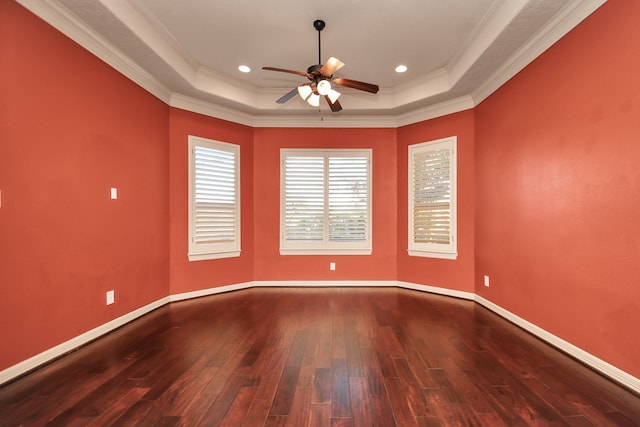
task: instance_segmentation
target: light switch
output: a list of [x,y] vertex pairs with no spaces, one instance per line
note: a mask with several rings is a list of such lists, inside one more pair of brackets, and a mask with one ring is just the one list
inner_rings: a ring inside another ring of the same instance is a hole
[[114,290],[109,290],[111,291],[107,291],[106,296],[106,304],[109,305],[114,304],[115,300]]

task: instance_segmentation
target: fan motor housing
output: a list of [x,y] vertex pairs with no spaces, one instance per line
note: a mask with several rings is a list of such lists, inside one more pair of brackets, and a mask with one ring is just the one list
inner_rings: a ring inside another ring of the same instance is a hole
[[313,65],[309,67],[308,66],[307,73],[315,78],[316,78],[319,76],[321,76],[320,70],[322,66],[320,65]]

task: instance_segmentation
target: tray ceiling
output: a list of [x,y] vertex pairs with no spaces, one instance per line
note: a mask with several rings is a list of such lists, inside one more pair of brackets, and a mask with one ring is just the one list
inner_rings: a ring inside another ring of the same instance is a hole
[[[476,105],[600,6],[606,0],[404,0],[400,2],[384,0],[328,0],[320,3],[295,0],[179,0],[17,0],[23,5],[164,101],[171,105],[251,125],[307,125],[320,119],[329,125],[363,124],[394,127],[470,108]],[[315,19],[323,19],[327,24],[322,33],[322,62],[332,55],[347,64],[336,75],[380,85],[380,91],[377,95],[341,88],[343,112],[332,113],[324,102],[318,110],[297,97],[281,106],[275,100],[306,80],[299,76],[262,70],[263,65],[304,71],[318,61],[318,36],[312,24]],[[395,73],[394,68],[401,63],[409,68],[405,73]],[[238,71],[240,65],[248,65],[252,72],[244,74]]]

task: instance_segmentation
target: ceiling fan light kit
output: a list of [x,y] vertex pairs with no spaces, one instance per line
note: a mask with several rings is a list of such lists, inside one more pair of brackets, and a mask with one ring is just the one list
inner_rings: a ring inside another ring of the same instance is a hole
[[341,95],[340,93],[335,90],[331,89],[327,95],[331,103],[335,103],[337,100]]
[[300,96],[303,100],[307,100],[307,99],[313,92],[313,91],[310,85],[306,84],[299,86],[297,89]]
[[324,96],[329,94],[329,93],[332,89],[331,85],[329,81],[325,79],[321,79],[323,80],[319,80],[316,86],[318,94]]
[[315,107],[319,107],[320,103],[320,97],[319,95],[314,93],[315,94],[311,94],[307,100],[307,101],[311,106]]
[[315,20],[313,24],[314,28],[318,31],[318,64],[308,67],[307,72],[271,67],[263,67],[264,70],[283,72],[294,74],[307,77],[311,83],[305,83],[292,90],[277,100],[276,103],[282,104],[288,101],[298,93],[302,99],[307,101],[312,107],[319,107],[321,97],[325,98],[332,112],[337,112],[343,110],[337,99],[342,95],[332,87],[332,83],[341,86],[369,92],[375,94],[380,88],[376,85],[339,77],[334,77],[334,73],[344,66],[345,64],[337,58],[331,57],[323,64],[321,64],[321,32],[326,26],[325,22],[321,20]]

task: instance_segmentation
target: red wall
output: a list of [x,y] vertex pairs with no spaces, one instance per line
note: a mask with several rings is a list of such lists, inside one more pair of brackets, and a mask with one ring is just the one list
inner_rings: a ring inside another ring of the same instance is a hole
[[[0,0],[0,184],[2,203],[0,211],[0,370],[19,362],[113,319],[166,296],[168,292],[168,107],[132,82],[12,1]],[[115,290],[115,305],[105,306],[105,296],[107,290]],[[118,187],[119,200],[110,200],[110,187]]]
[[[178,109],[172,108],[170,112],[170,240],[170,294],[175,294],[252,281],[253,277],[253,158],[252,148],[253,128]],[[241,221],[241,257],[189,262],[188,257],[188,135],[197,136],[240,145]]]
[[[398,280],[474,293],[474,173],[474,114],[472,110],[462,112],[423,122],[399,128],[398,133],[398,219],[396,232],[398,237],[397,255],[398,263]],[[458,259],[450,260],[409,256],[407,252],[408,242],[408,146],[457,135],[457,199]]]
[[[637,76],[640,69],[640,1],[618,0],[608,2],[493,95],[476,108],[476,291],[484,297],[571,343],[640,378],[640,340],[637,333],[640,319],[640,81]],[[491,288],[482,287],[481,276],[490,275]]]
[[[640,1],[624,0],[610,1],[475,109],[396,129],[256,129],[168,107],[10,0],[0,0],[0,242],[0,325],[0,360],[0,370],[167,295],[256,280],[399,280],[476,293],[639,378],[640,342],[635,331],[640,310],[640,196],[640,143],[639,31]],[[369,256],[279,256],[279,150],[283,148],[373,148],[373,254]],[[236,258],[191,262],[187,258],[188,134],[241,145],[242,255]],[[458,136],[458,260],[452,261],[407,256],[407,157],[408,145],[454,135]],[[104,305],[105,291],[116,290],[116,305]],[[119,188],[119,200],[109,200],[109,187]],[[484,273],[491,277],[491,288],[481,286]],[[336,272],[328,270],[331,261],[337,264]]]
[[[396,238],[396,199],[397,182],[395,129],[308,129],[257,128],[254,137],[254,155],[257,160],[254,166],[255,233],[255,280],[396,280],[396,260],[395,256]],[[279,254],[280,148],[371,148],[373,153],[372,216],[373,251],[371,256],[296,256]],[[329,271],[329,262],[336,262],[336,271]]]

